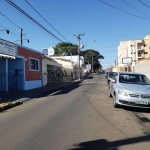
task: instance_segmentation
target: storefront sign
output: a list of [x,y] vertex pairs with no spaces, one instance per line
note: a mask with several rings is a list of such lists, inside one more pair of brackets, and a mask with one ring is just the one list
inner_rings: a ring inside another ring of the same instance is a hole
[[125,64],[131,64],[132,62],[132,58],[130,57],[124,57],[126,58],[122,58],[122,63]]
[[53,56],[54,54],[54,50],[51,46],[50,48],[44,48],[43,50],[43,54],[46,56]]
[[7,55],[12,56],[16,56],[16,47],[14,43],[11,43],[7,41],[0,39],[0,55],[3,56],[3,53],[5,57]]

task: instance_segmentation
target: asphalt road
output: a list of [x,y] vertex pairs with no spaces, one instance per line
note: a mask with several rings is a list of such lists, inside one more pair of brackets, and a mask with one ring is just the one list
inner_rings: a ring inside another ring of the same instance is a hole
[[117,109],[113,108],[113,99],[108,97],[108,89],[106,85],[106,81],[103,75],[97,75],[92,79],[88,79],[80,83],[72,85],[45,97],[40,97],[29,101],[24,104],[0,113],[0,150],[149,150],[150,148],[150,111],[145,109],[135,109],[126,107]]

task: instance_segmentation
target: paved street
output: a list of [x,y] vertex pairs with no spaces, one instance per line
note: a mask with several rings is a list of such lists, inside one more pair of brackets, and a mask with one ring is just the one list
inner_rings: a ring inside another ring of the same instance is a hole
[[92,80],[92,78],[85,80],[81,83],[77,83],[64,88],[50,95],[43,97],[33,99],[21,105],[0,113],[0,150],[146,150],[150,149],[150,111],[145,109],[136,109],[124,107],[115,109],[113,106],[113,99],[108,97],[108,89],[106,85],[106,81],[104,75],[96,75]]

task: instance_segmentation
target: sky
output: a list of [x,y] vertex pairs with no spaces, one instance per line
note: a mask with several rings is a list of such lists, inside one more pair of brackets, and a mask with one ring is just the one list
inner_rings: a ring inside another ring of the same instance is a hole
[[[105,60],[99,59],[104,69],[108,68],[110,65],[114,65],[115,61],[117,58],[117,51],[120,41],[127,40],[143,39],[146,35],[150,34],[150,6],[150,0],[140,0],[148,5],[146,6],[144,5],[137,0],[103,0],[104,4],[99,0],[25,0],[13,0],[12,2],[20,8],[49,31],[49,33],[44,30],[9,4],[6,0],[0,0],[0,30],[8,29],[11,32],[8,34],[4,31],[0,31],[0,38],[12,42],[17,41],[14,43],[20,44],[20,28],[24,29],[23,30],[23,39],[29,39],[29,43],[25,40],[23,40],[23,46],[25,46],[38,51],[42,51],[43,48],[55,47],[58,43],[65,42],[70,42],[74,44],[79,44],[74,34],[84,34],[84,36],[81,36],[81,41],[85,46],[83,51],[87,49],[92,49],[97,51],[104,56]],[[93,39],[96,42],[92,42]]]

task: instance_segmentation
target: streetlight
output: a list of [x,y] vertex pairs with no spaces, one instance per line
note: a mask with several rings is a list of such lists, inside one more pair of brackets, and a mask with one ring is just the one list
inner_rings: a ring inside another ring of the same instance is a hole
[[0,30],[1,31],[6,31],[7,34],[9,34],[9,30],[7,29],[5,30]]
[[[87,42],[85,45],[81,43],[80,49],[81,47],[83,49],[87,44],[91,42],[95,42],[95,40],[90,40],[92,41]],[[88,70],[89,68],[89,59],[88,61]]]
[[[27,40],[28,44],[29,43],[29,39],[21,39],[23,40]],[[22,41],[20,40],[15,40],[17,41],[13,41],[13,42]]]
[[92,40],[90,41],[84,45],[84,44],[81,43],[81,46],[79,46],[83,49],[87,44],[91,42],[95,42],[95,40]]
[[79,72],[78,77],[80,81],[80,50],[81,46],[80,48],[81,44],[80,46],[80,40],[81,40],[80,36],[84,36],[84,34],[77,34],[79,35],[74,34],[73,33],[74,37],[75,35],[78,41],[78,64]]

